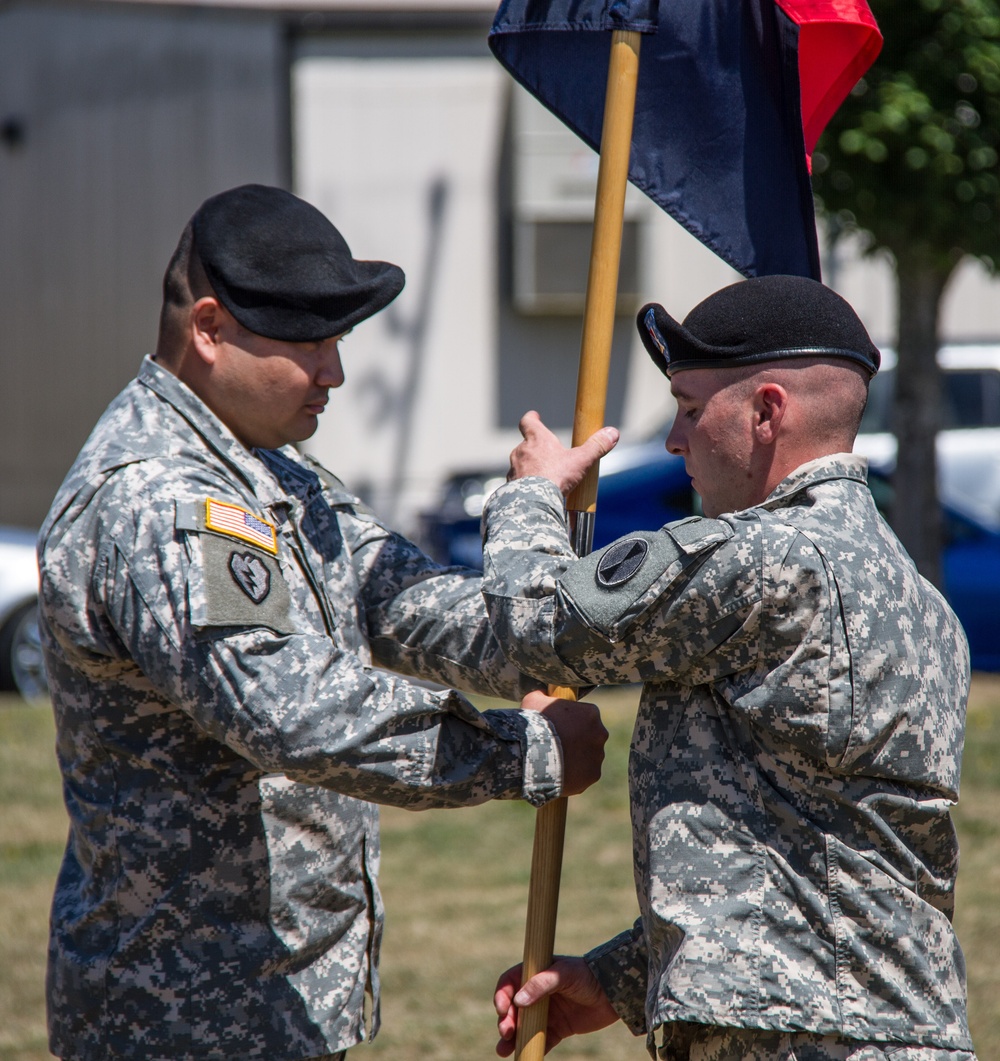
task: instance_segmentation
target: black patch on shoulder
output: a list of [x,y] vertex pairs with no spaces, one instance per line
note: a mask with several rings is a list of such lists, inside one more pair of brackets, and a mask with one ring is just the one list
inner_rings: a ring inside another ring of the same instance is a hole
[[270,591],[270,573],[267,567],[259,557],[250,552],[240,553],[235,551],[230,554],[228,565],[230,572],[237,584],[255,604],[261,604]]
[[596,581],[604,587],[614,587],[629,581],[640,569],[649,551],[649,544],[644,538],[628,538],[610,547],[603,555],[596,570]]

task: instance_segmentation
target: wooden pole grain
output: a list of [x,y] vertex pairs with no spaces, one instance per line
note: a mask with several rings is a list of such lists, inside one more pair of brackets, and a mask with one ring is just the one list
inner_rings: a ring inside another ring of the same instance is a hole
[[[612,36],[596,195],[593,236],[586,297],[572,441],[575,447],[603,426],[616,306],[625,199],[638,73],[640,33],[616,30]],[[523,955],[524,981],[552,964],[567,808],[567,798],[560,798],[539,809],[536,819]],[[580,556],[590,551],[598,483],[598,468],[596,463],[566,501],[574,527],[574,544]],[[543,1061],[549,1000],[545,999],[519,1012],[515,1051],[516,1061]],[[550,687],[549,694],[576,700],[576,689]]]

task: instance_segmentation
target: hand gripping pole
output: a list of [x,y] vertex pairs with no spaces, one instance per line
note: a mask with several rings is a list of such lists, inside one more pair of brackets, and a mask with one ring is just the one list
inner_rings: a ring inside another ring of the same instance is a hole
[[[587,288],[572,442],[578,446],[603,425],[615,314],[625,198],[638,72],[640,34],[632,31],[614,31],[612,37],[595,206],[594,228]],[[550,802],[537,812],[527,909],[523,963],[525,981],[552,963],[566,819],[567,801],[565,797]],[[574,547],[580,556],[591,551],[599,472],[596,463],[568,499]],[[545,999],[519,1012],[515,1051],[516,1061],[543,1061],[549,1000]],[[551,686],[549,694],[576,700],[576,690]]]

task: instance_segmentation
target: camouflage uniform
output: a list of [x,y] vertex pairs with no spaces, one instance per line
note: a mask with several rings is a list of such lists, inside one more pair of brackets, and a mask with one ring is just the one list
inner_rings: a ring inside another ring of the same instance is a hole
[[495,631],[511,660],[541,680],[570,685],[644,683],[629,762],[639,919],[635,926],[586,956],[616,1009],[633,1031],[676,1033],[682,1023],[799,1032],[960,1051],[971,1050],[965,1007],[964,960],[951,924],[958,851],[949,809],[957,799],[969,674],[967,645],[960,625],[938,592],[921,578],[872,503],[863,458],[843,454],[807,463],[779,484],[763,505],[715,519],[693,518],[634,535],[578,561],[571,554],[558,490],[544,479],[528,478],[501,486],[485,511],[485,598]]
[[380,850],[376,801],[413,808],[471,805],[496,797],[543,802],[559,793],[562,757],[554,730],[540,714],[510,710],[480,713],[460,694],[411,683],[375,666],[513,699],[536,687],[505,662],[489,630],[475,573],[439,567],[385,527],[334,479],[292,449],[249,454],[183,383],[150,360],[105,413],[63,485],[40,535],[43,631],[71,832],[54,899],[48,980],[51,1050],[62,1057],[98,1061],[113,1057],[292,1060],[336,1053],[364,1038],[366,992],[372,996],[371,1035],[378,1027],[378,955],[383,911],[376,883]]

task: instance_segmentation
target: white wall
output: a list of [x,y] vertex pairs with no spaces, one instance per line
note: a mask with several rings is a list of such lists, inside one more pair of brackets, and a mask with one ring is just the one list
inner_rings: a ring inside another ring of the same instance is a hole
[[[565,151],[566,129],[531,100],[534,111],[510,107],[511,92],[521,93],[486,50],[484,36],[454,34],[442,44],[430,34],[362,37],[338,34],[306,42],[292,66],[295,190],[324,210],[343,231],[356,255],[394,260],[407,270],[408,285],[393,307],[358,328],[344,346],[347,382],[330,406],[309,448],[397,525],[412,530],[415,513],[433,502],[440,480],[452,471],[473,467],[502,467],[517,438],[516,416],[533,405],[568,439],[581,320],[569,314],[525,315],[511,301],[509,221],[530,199],[533,188],[552,178],[549,159],[527,193],[518,183],[519,136],[543,157],[538,140],[549,128],[555,155]],[[740,277],[640,194],[631,198],[643,224],[640,301],[659,301],[678,319],[714,291]],[[631,306],[616,322],[607,420],[620,426],[627,441],[646,437],[673,413],[667,384],[646,356],[633,326]],[[824,254],[824,278],[852,303],[878,344],[892,345],[895,335],[893,274],[885,260],[861,258],[857,245],[846,239]],[[961,268],[945,298],[942,335],[948,339],[1000,337],[1000,286],[974,264]],[[566,164],[573,188],[564,206],[574,211],[597,172],[597,157],[578,141]],[[430,208],[436,181],[443,190],[437,216]]]
[[488,411],[495,406],[496,306],[496,247],[494,198],[505,84],[499,65],[487,58],[315,58],[297,61],[293,77],[295,190],[326,213],[344,233],[356,256],[391,260],[405,268],[407,286],[392,306],[358,328],[344,343],[345,387],[333,400],[309,448],[355,489],[366,488],[375,507],[389,519],[402,520],[432,497],[444,468],[459,460],[475,464],[505,459],[513,440],[490,425]]

